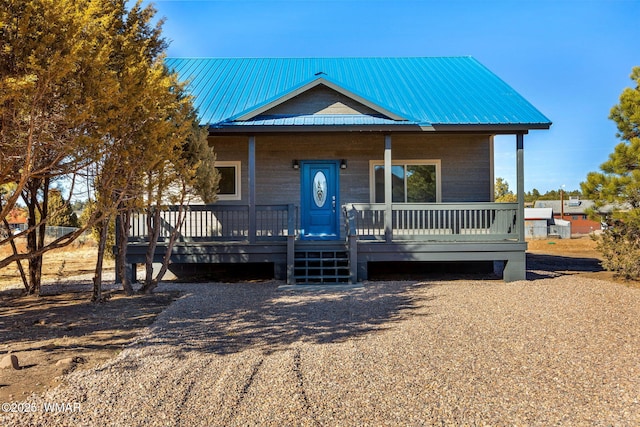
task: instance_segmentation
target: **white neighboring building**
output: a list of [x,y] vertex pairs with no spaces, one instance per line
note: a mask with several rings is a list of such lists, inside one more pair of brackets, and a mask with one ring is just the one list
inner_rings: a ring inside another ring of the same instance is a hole
[[526,238],[535,239],[543,239],[548,237],[548,228],[551,223],[553,223],[553,212],[552,208],[524,208],[525,226],[525,234]]

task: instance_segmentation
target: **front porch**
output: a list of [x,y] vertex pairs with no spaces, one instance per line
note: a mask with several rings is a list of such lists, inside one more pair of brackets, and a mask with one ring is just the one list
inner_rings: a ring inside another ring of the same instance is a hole
[[[419,204],[381,204],[347,204],[343,206],[343,231],[337,240],[317,242],[299,239],[300,224],[297,207],[293,205],[213,205],[189,206],[171,257],[173,263],[205,264],[214,263],[273,263],[275,278],[286,280],[288,284],[305,283],[353,283],[368,279],[368,264],[372,262],[416,261],[426,262],[461,261],[493,261],[504,265],[503,277],[505,281],[522,280],[525,275],[525,255],[526,245],[520,226],[518,203],[428,203]],[[148,245],[146,239],[146,215],[137,215],[132,218],[127,257],[134,278],[136,264],[143,263]],[[153,260],[160,262],[166,248],[163,243],[175,226],[177,207],[171,207],[160,214],[164,229]]]

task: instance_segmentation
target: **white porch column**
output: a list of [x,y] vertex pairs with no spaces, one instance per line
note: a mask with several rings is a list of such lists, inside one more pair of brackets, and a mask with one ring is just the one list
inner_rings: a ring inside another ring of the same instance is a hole
[[392,142],[391,135],[385,135],[384,166],[385,199],[385,239],[387,242],[391,242],[393,237],[392,228],[393,228],[392,207]]
[[248,202],[249,206],[248,219],[249,223],[248,225],[249,243],[256,243],[256,207],[255,198],[256,194],[255,165],[256,161],[255,156],[255,136],[251,135],[248,141],[248,184],[249,188],[248,195]]

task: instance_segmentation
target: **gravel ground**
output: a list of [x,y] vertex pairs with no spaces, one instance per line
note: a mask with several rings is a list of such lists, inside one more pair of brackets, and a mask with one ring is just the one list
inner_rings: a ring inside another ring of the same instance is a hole
[[[27,401],[37,412],[25,414],[0,414],[1,425],[175,426],[294,425],[537,425],[640,426],[640,290],[607,282],[566,275],[554,277],[540,273],[532,280],[506,284],[496,280],[470,280],[419,282],[369,282],[359,289],[305,292],[277,290],[277,282],[244,284],[163,284],[161,289],[180,288],[185,296],[173,303],[142,336],[116,358],[99,368],[70,374],[65,385]],[[46,413],[44,404],[67,403],[66,412]]]

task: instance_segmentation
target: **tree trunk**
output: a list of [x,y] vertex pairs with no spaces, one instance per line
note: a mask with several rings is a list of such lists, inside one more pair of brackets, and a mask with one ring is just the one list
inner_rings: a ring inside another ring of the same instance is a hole
[[[37,194],[41,184],[41,179],[34,179],[27,184],[24,198],[28,211],[28,231],[26,236],[27,244],[27,253],[35,253],[38,249],[38,244],[40,240],[37,233],[42,232],[41,227],[37,227],[37,220],[36,213],[38,206]],[[39,297],[41,285],[42,254],[28,259],[28,265],[29,285],[27,291],[28,295],[35,295]]]
[[[176,223],[174,227],[171,231],[167,242],[167,246],[163,257],[160,269],[156,277],[146,281],[140,292],[147,294],[150,294],[155,288],[165,275],[170,263],[171,253],[180,232],[181,227],[186,217],[185,212],[186,208],[184,203],[185,203],[186,188],[183,186],[183,191],[178,210],[178,214],[176,219]],[[158,222],[159,220],[159,213],[158,215]],[[156,234],[156,240],[157,238],[157,232]]]
[[[26,292],[30,291],[29,290],[29,283],[20,259],[16,259],[16,261],[21,277]],[[12,248],[13,255],[17,255],[18,251],[16,246],[12,235],[9,235],[9,241]],[[5,217],[3,222],[8,233],[12,233],[8,222]]]
[[129,296],[133,295],[134,291],[132,285],[126,272],[126,258],[129,227],[131,214],[131,210],[127,208],[127,209],[120,210],[119,219],[117,222],[118,226],[116,232],[118,237],[117,242],[117,252],[116,256],[118,257],[118,275],[121,279],[124,292]]
[[107,215],[100,223],[100,232],[98,246],[97,258],[93,282],[92,302],[100,303],[103,302],[102,291],[102,274],[104,255],[106,246],[108,231],[108,226],[111,218]]
[[148,210],[147,219],[147,226],[149,242],[145,258],[145,280],[143,285],[139,292],[142,293],[151,293],[153,289],[157,286],[157,281],[154,281],[153,274],[153,261],[158,240],[160,233],[161,224],[160,221],[160,209],[156,206],[150,208],[150,213]]

